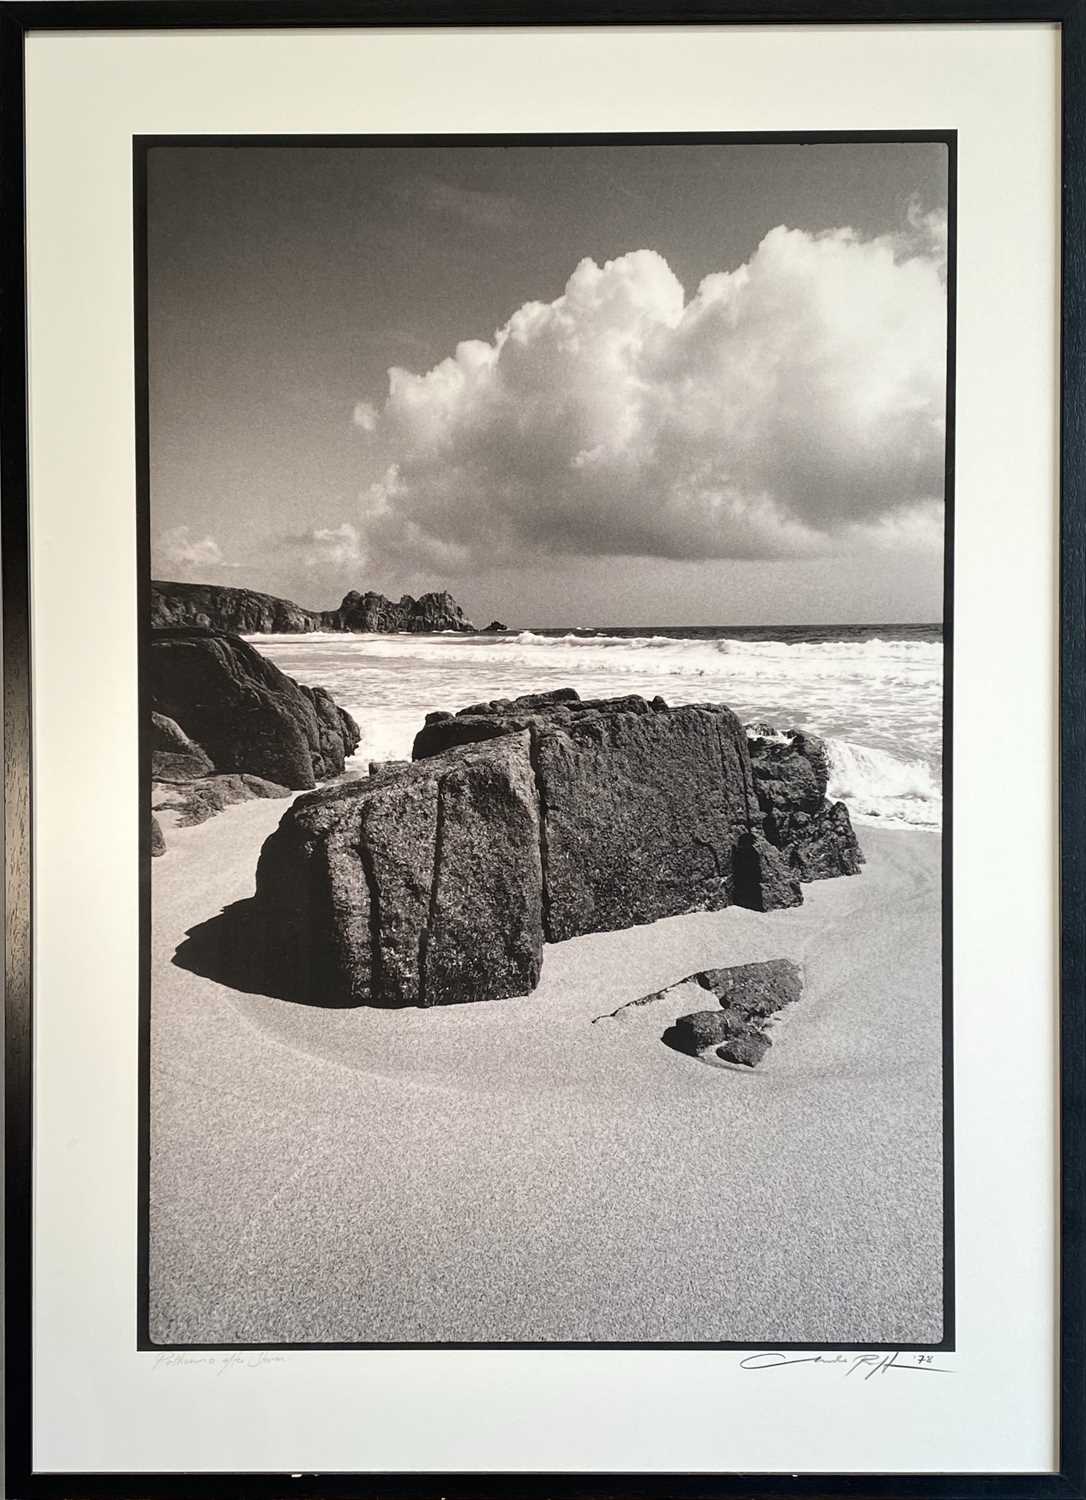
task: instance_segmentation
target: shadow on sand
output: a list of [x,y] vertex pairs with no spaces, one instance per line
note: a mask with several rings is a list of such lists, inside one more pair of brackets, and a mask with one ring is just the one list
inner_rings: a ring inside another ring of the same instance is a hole
[[299,966],[297,953],[288,951],[281,932],[274,929],[254,897],[231,903],[218,914],[188,930],[171,960],[177,967],[240,992],[323,1009],[348,1007],[324,996],[319,1001],[314,995],[314,987],[302,979],[307,966]]

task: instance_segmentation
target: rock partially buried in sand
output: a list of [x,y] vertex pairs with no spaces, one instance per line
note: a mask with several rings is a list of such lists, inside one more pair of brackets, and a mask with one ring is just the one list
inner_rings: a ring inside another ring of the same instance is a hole
[[542,888],[539,813],[526,733],[483,746],[469,746],[372,779],[348,783],[297,799],[264,846],[259,860],[253,915],[243,936],[250,964],[264,964],[271,991],[317,1006],[429,1006],[504,998],[529,992],[538,982],[542,959]]
[[669,706],[659,698],[650,703],[639,696],[583,701],[569,689],[474,704],[454,715],[429,715],[413,746],[417,763],[457,745],[494,741],[510,734],[528,732],[541,813],[544,884],[544,930],[547,941],[561,941],[587,933],[614,930],[696,910],[716,910],[735,903],[764,910],[802,900],[794,874],[752,839],[761,823],[744,731],[733,712],[720,704]]
[[359,745],[359,728],[324,689],[297,684],[240,638],[210,630],[193,627],[151,631],[149,674],[154,712],[174,722],[191,741],[195,741],[220,771],[249,773],[294,789],[305,789],[343,771],[345,759]]
[[691,977],[693,981],[714,994],[723,1006],[749,1018],[765,1018],[801,999],[803,984],[799,966],[789,959],[776,959],[742,965],[704,970]]
[[[745,732],[729,708],[708,703],[676,707],[637,696],[582,702],[573,688],[471,705],[457,714],[432,712],[416,738],[412,763],[371,763],[371,777],[298,800],[263,848],[257,875],[252,965],[308,1004],[430,1005],[500,998],[529,991],[539,981],[541,944],[736,904],[764,911],[801,902],[797,872],[764,836]],[[745,1014],[766,1014],[777,1005],[741,1005],[749,985],[735,978],[725,1003],[740,1025]]]
[[703,1060],[712,1049],[719,1059],[749,1067],[758,1066],[771,1043],[763,1028],[768,1019],[789,1004],[797,1002],[802,993],[802,975],[797,965],[789,959],[776,960],[700,971],[657,994],[660,999],[692,982],[718,998],[722,1009],[695,1012],[679,1017],[660,1039],[676,1050]]
[[758,1065],[771,1045],[770,1039],[762,1032],[753,1030],[733,1037],[716,1049],[716,1056],[724,1061],[753,1068]]
[[719,1009],[696,1012],[681,1017],[664,1033],[664,1040],[676,1050],[694,1057],[725,1041],[733,1034],[735,1023],[734,1017]]
[[152,814],[150,818],[150,853],[152,857],[160,856],[166,853],[166,844],[161,827],[156,817]]

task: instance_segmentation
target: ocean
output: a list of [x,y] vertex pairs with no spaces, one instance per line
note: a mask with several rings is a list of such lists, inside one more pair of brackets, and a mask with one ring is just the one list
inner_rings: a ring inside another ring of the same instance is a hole
[[660,694],[668,703],[717,702],[728,704],[744,722],[810,730],[827,739],[831,768],[830,797],[844,799],[856,821],[926,829],[941,828],[943,644],[939,625],[884,625],[799,627],[601,627],[597,629],[525,629],[498,635],[264,635],[250,639],[283,670],[303,683],[323,686],[357,719],[363,738],[352,764],[364,768],[369,760],[409,758],[414,735],[431,709],[455,710],[481,700],[573,685],[583,697]]

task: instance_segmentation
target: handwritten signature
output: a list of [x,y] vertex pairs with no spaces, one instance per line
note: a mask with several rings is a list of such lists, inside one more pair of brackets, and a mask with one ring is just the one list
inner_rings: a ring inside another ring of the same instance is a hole
[[862,1371],[861,1378],[866,1381],[877,1375],[884,1375],[893,1370],[923,1373],[955,1373],[951,1368],[933,1363],[936,1356],[923,1354],[903,1354],[899,1351],[888,1353],[866,1353],[851,1355],[842,1353],[793,1356],[780,1351],[763,1351],[744,1357],[739,1363],[739,1369],[753,1372],[795,1366],[813,1366],[836,1367],[839,1374],[846,1378]]
[[218,1377],[230,1370],[249,1370],[287,1362],[284,1354],[265,1353],[260,1351],[219,1353],[193,1353],[182,1351],[162,1352],[156,1357],[151,1370],[196,1366],[212,1367]]

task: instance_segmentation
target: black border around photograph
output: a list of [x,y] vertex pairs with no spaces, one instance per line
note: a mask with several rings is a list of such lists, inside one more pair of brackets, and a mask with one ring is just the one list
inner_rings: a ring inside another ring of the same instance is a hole
[[307,1342],[155,1343],[149,1336],[149,1229],[150,1203],[151,859],[148,820],[142,815],[152,796],[149,669],[151,601],[151,523],[147,195],[148,153],[157,147],[181,148],[404,149],[424,147],[521,146],[710,145],[941,144],[948,150],[947,326],[944,558],[943,569],[943,829],[941,839],[942,1215],[942,1338],[928,1343],[840,1341],[770,1341],[776,1350],[947,1351],[955,1349],[954,1222],[952,892],[953,758],[952,748],[953,644],[954,446],[957,138],[955,132],[810,132],[631,133],[625,134],[350,136],[149,136],[136,138],[133,145],[136,414],[136,466],[140,746],[139,750],[140,944],[138,1348],[142,1350],[415,1349],[680,1349],[755,1350],[763,1346],[750,1340],[660,1341],[381,1341]]

